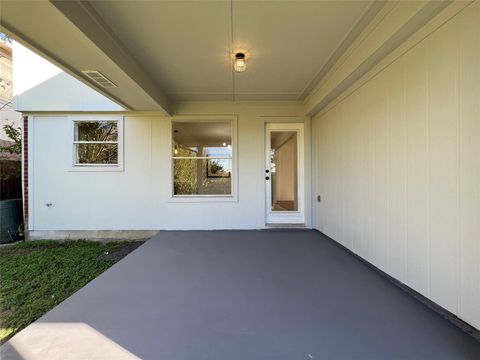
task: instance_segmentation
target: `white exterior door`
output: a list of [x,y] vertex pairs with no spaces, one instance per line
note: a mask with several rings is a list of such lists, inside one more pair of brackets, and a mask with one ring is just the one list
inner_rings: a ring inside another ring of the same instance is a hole
[[305,224],[304,177],[304,123],[266,123],[265,175],[266,197],[266,224]]

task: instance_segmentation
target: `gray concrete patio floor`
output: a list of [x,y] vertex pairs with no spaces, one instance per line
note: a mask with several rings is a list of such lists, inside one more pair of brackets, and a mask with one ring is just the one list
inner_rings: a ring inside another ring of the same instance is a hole
[[322,359],[480,359],[480,343],[466,334],[370,269],[363,263],[316,231],[273,230],[269,231],[226,231],[162,232],[7,342],[1,349],[1,359],[148,359],[175,360]]

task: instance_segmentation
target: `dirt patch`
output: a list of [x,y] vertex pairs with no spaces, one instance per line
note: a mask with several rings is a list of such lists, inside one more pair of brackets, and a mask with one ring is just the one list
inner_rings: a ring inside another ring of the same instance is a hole
[[[68,244],[64,242],[58,243],[60,242],[55,242],[57,243],[48,244],[44,244],[36,246],[30,247],[20,247],[20,248],[12,246],[1,248],[0,251],[1,252],[9,253],[13,255],[24,255],[43,250],[69,246],[68,245]],[[11,245],[15,245],[20,243],[14,243]]]
[[136,241],[127,244],[116,250],[115,251],[107,252],[101,255],[101,258],[105,260],[112,260],[117,261],[121,259],[136,249],[144,243],[144,241]]

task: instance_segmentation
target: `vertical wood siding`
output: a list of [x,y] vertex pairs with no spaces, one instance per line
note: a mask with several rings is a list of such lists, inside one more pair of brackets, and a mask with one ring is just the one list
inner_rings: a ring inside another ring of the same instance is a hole
[[322,202],[317,203],[316,222],[318,229],[398,279],[480,329],[480,5],[478,1],[465,9],[329,111],[313,119],[313,135],[316,151],[316,192],[322,196]]

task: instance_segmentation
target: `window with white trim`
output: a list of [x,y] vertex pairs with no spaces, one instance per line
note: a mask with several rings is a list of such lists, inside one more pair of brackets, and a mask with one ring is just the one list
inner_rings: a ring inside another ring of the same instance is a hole
[[233,125],[232,121],[224,120],[220,121],[173,121],[172,148],[173,196],[231,196],[233,191],[232,177],[233,173]]
[[74,122],[74,166],[119,166],[119,121],[115,120],[79,120]]

